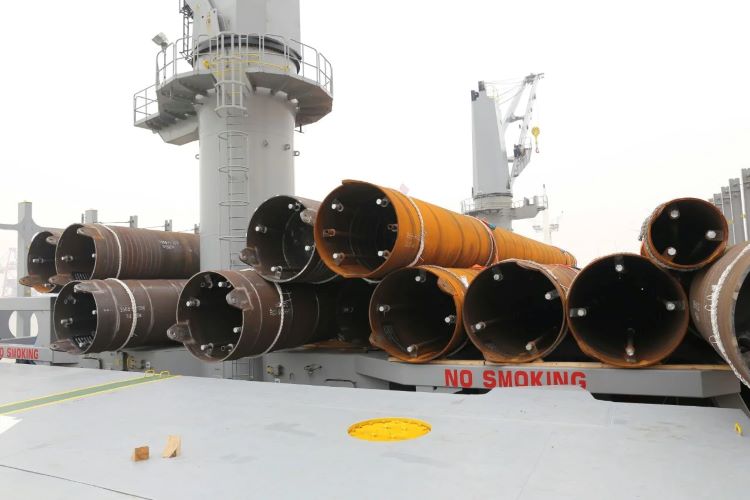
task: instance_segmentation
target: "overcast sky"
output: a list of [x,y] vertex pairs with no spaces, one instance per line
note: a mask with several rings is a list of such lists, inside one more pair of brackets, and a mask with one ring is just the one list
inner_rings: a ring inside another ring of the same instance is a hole
[[[472,189],[470,93],[478,80],[503,80],[543,71],[546,75],[538,89],[537,114],[541,149],[515,186],[516,197],[539,195],[546,182],[552,218],[564,211],[554,242],[576,254],[583,264],[595,256],[616,251],[638,251],[637,236],[642,220],[658,203],[677,196],[709,197],[750,163],[750,82],[748,12],[747,2],[634,2],[381,0],[377,2],[302,0],[302,40],[323,52],[333,64],[335,76],[334,112],[296,136],[297,194],[320,199],[344,178],[364,179],[390,186],[408,185],[411,195],[456,210]],[[60,228],[78,220],[83,209],[98,208],[101,221],[122,221],[137,213],[142,226],[155,226],[172,217],[176,231],[198,222],[197,143],[180,147],[164,144],[158,136],[132,126],[132,95],[152,83],[156,46],[149,40],[160,30],[176,40],[181,29],[176,0],[84,1],[71,3],[37,0],[31,12],[27,3],[13,2],[5,6],[3,27],[4,67],[0,84],[4,101],[0,221],[15,221],[18,201],[32,200],[37,223]],[[15,243],[15,233],[0,231],[0,256]],[[534,235],[529,221],[515,225],[520,234]]]

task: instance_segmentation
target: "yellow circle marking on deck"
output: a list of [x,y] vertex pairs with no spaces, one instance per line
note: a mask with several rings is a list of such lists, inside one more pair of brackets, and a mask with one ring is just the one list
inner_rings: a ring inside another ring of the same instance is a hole
[[400,441],[418,438],[427,434],[431,431],[431,426],[427,422],[417,419],[393,417],[360,421],[350,426],[347,433],[352,437],[369,441]]

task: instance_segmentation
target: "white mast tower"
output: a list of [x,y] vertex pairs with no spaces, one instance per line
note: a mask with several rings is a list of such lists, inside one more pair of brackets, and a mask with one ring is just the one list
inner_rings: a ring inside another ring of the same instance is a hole
[[316,122],[331,111],[333,91],[332,68],[327,59],[315,49],[300,42],[300,17],[299,0],[182,0],[179,11],[183,16],[183,35],[172,44],[162,32],[152,40],[162,47],[156,58],[156,83],[134,95],[134,125],[157,132],[165,142],[178,146],[199,140],[201,269],[226,269],[243,266],[237,257],[245,244],[245,235],[251,214],[262,201],[276,194],[294,194],[294,128]]
[[[512,230],[512,220],[532,218],[540,211],[546,209],[545,197],[524,198],[520,203],[513,203],[513,183],[530,161],[533,151],[527,134],[539,131],[529,130],[536,96],[536,87],[543,74],[530,74],[518,84],[501,92],[491,83],[479,82],[478,91],[471,91],[472,107],[473,178],[472,198],[462,202],[462,212],[481,218],[497,227]],[[521,120],[519,137],[513,146],[513,155],[508,155],[505,139],[508,125]],[[528,90],[525,112],[516,116],[515,112],[526,90]],[[500,106],[507,103],[505,111]]]

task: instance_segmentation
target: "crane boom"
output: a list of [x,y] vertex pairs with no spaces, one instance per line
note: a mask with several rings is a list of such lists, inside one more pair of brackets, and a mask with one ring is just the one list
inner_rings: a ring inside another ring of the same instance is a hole
[[510,181],[511,187],[516,177],[517,179],[530,161],[532,152],[531,147],[526,147],[525,145],[528,134],[533,113],[533,106],[536,99],[536,88],[539,81],[543,76],[543,73],[535,75],[529,75],[524,81],[524,86],[529,85],[530,87],[525,112],[522,118],[521,130],[517,144],[520,148],[521,154],[513,157]]

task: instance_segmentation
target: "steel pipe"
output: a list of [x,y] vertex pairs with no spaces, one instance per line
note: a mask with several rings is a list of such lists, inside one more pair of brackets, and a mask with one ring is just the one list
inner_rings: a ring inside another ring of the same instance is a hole
[[109,278],[128,279],[179,279],[188,278],[199,270],[199,236],[193,234],[111,226],[99,224],[73,224],[64,230],[57,245],[55,260],[57,275],[51,278],[52,283],[63,285],[72,280],[84,280]]
[[698,331],[728,363],[742,383],[750,388],[750,243],[744,243],[730,247],[722,257],[709,267],[697,273],[690,287],[691,316]]
[[187,283],[182,292],[177,309],[177,323],[169,329],[168,335],[171,339],[183,343],[192,355],[203,361],[222,361],[259,356],[275,350],[299,346],[333,336],[333,308],[330,304],[330,295],[320,292],[318,287],[308,284],[280,284],[267,282],[252,269],[236,271],[207,271],[196,274]]
[[313,232],[313,224],[320,202],[299,197],[282,195],[273,197],[265,201],[257,208],[250,221],[247,234],[247,247],[241,252],[240,260],[253,267],[256,272],[269,281],[284,283],[294,282],[321,283],[333,280],[337,276],[321,260],[316,249]]
[[62,288],[54,306],[53,319],[57,340],[51,345],[52,349],[78,354],[96,353],[140,347],[155,347],[174,343],[167,337],[167,329],[173,324],[180,291],[185,284],[185,280],[128,280],[106,279],[106,280],[72,281]]
[[344,277],[380,278],[397,269],[423,264],[459,268],[468,268],[475,265],[485,266],[509,258],[520,258],[545,263],[575,264],[573,256],[564,251],[501,229],[492,229],[485,223],[473,217],[456,213],[408,196],[396,190],[358,181],[347,180],[329,194],[321,204],[314,227],[315,243],[321,257],[328,267]]
[[661,267],[676,271],[692,271],[702,268],[719,258],[726,248],[729,236],[728,223],[721,210],[711,203],[704,200],[693,198],[679,198],[658,206],[644,223],[641,254]]
[[472,269],[452,269],[433,266],[420,266],[395,271],[382,280],[373,293],[369,310],[371,330],[370,342],[400,360],[415,363],[422,363],[448,355],[464,347],[467,341],[462,316],[464,297],[467,288],[479,271]]
[[560,265],[544,265],[529,261],[511,259],[494,265],[481,272],[470,284],[465,297],[463,317],[464,325],[470,339],[488,361],[507,363],[528,362],[545,357],[558,347],[567,334],[567,292],[578,271],[571,267]]
[[679,283],[665,271],[644,257],[633,254],[615,254],[594,260],[580,272],[573,281],[568,296],[568,319],[570,329],[582,351],[587,355],[614,366],[634,368],[656,364],[671,354],[684,339],[689,320],[686,295]]
[[28,275],[19,279],[19,283],[25,286],[31,287],[40,293],[56,293],[60,291],[61,287],[50,282],[49,278],[56,274],[55,267],[55,251],[59,238],[62,233],[62,229],[51,229],[42,231],[36,234],[31,241],[27,255],[27,269]]

